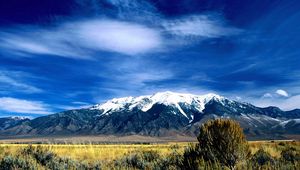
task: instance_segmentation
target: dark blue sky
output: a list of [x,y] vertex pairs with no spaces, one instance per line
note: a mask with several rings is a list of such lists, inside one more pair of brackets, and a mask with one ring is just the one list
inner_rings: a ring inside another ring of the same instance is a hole
[[5,116],[17,115],[34,117],[64,110],[83,107],[117,97],[144,95],[166,90],[180,92],[199,94],[213,92],[235,100],[250,102],[259,106],[274,105],[286,110],[300,108],[300,35],[300,2],[296,0],[235,0],[122,0],[25,0],[0,1],[0,117]]

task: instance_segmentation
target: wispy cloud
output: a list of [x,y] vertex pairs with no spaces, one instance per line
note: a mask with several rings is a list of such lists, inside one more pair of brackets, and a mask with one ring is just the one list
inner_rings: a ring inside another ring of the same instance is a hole
[[294,96],[282,98],[274,97],[274,96],[266,98],[259,98],[261,99],[253,98],[250,102],[256,105],[257,106],[263,107],[274,106],[278,107],[284,110],[300,109],[300,95],[296,95]]
[[91,105],[73,105],[75,106],[69,105],[56,105],[55,107],[59,109],[64,111],[67,110],[72,110],[81,109],[85,109],[93,106]]
[[[41,54],[83,59],[90,59],[94,57],[97,52],[105,51],[119,53],[127,55],[137,55],[164,51],[168,45],[176,44],[180,46],[180,42],[174,43],[177,38],[191,39],[191,38],[199,40],[204,39],[235,35],[241,32],[240,29],[230,26],[220,17],[212,15],[204,15],[199,15],[189,16],[178,19],[166,19],[162,17],[155,17],[155,21],[144,22],[140,20],[136,20],[129,22],[123,18],[119,19],[96,18],[87,20],[67,21],[59,23],[52,27],[24,26],[18,26],[0,31],[0,49],[9,50],[12,52],[32,55],[33,54],[41,55]],[[120,1],[110,3],[116,4]],[[125,9],[129,9],[127,5]],[[150,12],[152,17],[153,12]]]
[[159,81],[169,79],[173,77],[173,75],[171,72],[165,71],[160,71],[154,70],[152,71],[147,71],[132,73],[125,74],[115,77],[119,81],[127,81],[131,84],[139,85],[140,86],[145,84],[148,82]]
[[[159,87],[155,84],[160,81],[165,81],[169,79],[172,79],[174,75],[171,73],[165,70],[141,70],[137,72],[132,71],[128,73],[124,73],[111,77],[111,81],[104,83],[102,83],[102,88],[101,86],[100,91],[105,91],[113,95],[114,96],[122,97],[130,95],[138,95],[148,93],[152,93],[153,89],[154,90],[162,89],[164,87]],[[96,101],[98,101],[98,96],[96,96]]]
[[76,26],[76,24],[70,27],[75,27],[77,31],[74,32],[82,42],[82,44],[86,44],[88,48],[111,51],[116,52],[132,55],[145,52],[159,48],[162,42],[159,32],[154,29],[151,29],[142,25],[134,24],[125,22],[121,22],[106,20],[102,21],[92,21],[86,22]]
[[263,94],[262,98],[272,98],[274,96],[270,93],[267,93]]
[[92,106],[92,104],[90,103],[78,101],[73,101],[75,102],[72,102],[68,105],[55,105],[54,107],[60,110],[62,109],[63,110],[68,110],[81,109],[88,108]]
[[296,95],[294,96],[293,96],[283,101],[285,102],[281,103],[278,103],[279,106],[282,106],[280,107],[286,110],[297,109],[295,108],[300,109],[300,95]]
[[42,102],[38,101],[33,101],[20,99],[8,97],[1,97],[0,100],[0,110],[12,113],[16,113],[35,114],[50,114],[51,112],[47,105]]
[[159,20],[159,16],[160,16],[159,12],[156,8],[155,5],[150,2],[146,0],[104,0],[112,6],[114,6],[114,14],[119,18],[129,20],[127,19],[133,20],[153,22],[157,22]]
[[[0,85],[1,89],[6,89],[5,90],[6,92],[9,91],[14,91],[26,93],[40,93],[44,90],[42,90],[36,87],[23,82],[24,81],[20,81],[26,76],[20,72],[8,71],[1,71],[0,69]],[[1,93],[1,90],[0,91]]]
[[28,27],[14,28],[14,31],[4,31],[0,32],[0,40],[1,44],[0,47],[14,51],[26,53],[54,55],[66,57],[80,58],[87,59],[92,57],[93,52],[98,51],[104,51],[115,52],[130,55],[145,53],[161,48],[162,40],[160,32],[155,29],[139,24],[114,20],[104,19],[96,19],[90,20],[63,23],[54,28]]
[[169,33],[178,36],[190,38],[216,38],[224,36],[234,35],[240,33],[241,31],[242,30],[229,26],[223,22],[224,21],[216,16],[210,15],[192,15],[194,16],[189,16],[178,19],[167,21],[165,22],[164,27]]
[[300,109],[300,95],[298,94],[293,95],[288,93],[286,90],[280,89],[278,89],[273,92],[268,92],[264,94],[263,95],[261,98],[254,98],[250,99],[250,103],[252,103],[258,106],[262,107],[275,106],[280,108],[284,110]]

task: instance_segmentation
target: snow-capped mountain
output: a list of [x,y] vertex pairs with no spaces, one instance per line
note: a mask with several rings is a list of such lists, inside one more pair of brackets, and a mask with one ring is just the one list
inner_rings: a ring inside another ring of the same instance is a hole
[[6,129],[12,127],[21,123],[25,121],[30,120],[26,117],[13,116],[11,117],[0,118],[0,130]]
[[229,118],[238,121],[244,129],[244,131],[249,138],[284,138],[286,134],[300,134],[300,110],[296,109],[291,111],[283,111],[276,107],[270,107],[262,108],[246,103],[237,102],[215,94],[197,95],[181,93],[176,93],[167,91],[145,96],[117,98],[108,101],[85,109],[72,110],[24,121],[13,126],[0,130],[0,135],[44,135],[127,135],[136,134],[140,135],[161,136],[187,135],[192,136],[197,135],[199,127],[202,123],[210,119],[223,118]]
[[[192,108],[200,112],[202,112],[205,107],[206,103],[213,99],[217,100],[221,102],[225,100],[225,98],[215,94],[211,93],[204,95],[199,96],[191,94],[180,93],[176,93],[168,91],[166,92],[162,92],[156,93],[152,95],[135,97],[115,98],[106,102],[102,104],[97,104],[89,109],[96,110],[100,110],[102,111],[101,115],[108,115],[115,112],[127,110],[131,111],[134,109],[138,109],[144,112],[146,112],[152,108],[156,104],[162,104],[168,106],[174,107],[184,116],[191,121],[193,120],[193,116],[189,113],[186,113],[184,110],[188,107]],[[178,114],[175,111],[174,114]]]

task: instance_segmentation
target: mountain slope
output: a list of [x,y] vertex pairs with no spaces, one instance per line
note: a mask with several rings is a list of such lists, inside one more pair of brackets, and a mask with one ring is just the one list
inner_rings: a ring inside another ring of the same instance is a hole
[[250,104],[233,101],[215,94],[210,94],[199,96],[195,95],[169,92],[163,92],[147,96],[118,98],[110,100],[102,104],[98,104],[90,108],[67,111],[34,119],[29,121],[22,122],[13,126],[0,130],[0,135],[27,135],[31,136],[40,135],[44,136],[51,135],[128,135],[136,134],[154,136],[188,135],[192,136],[197,134],[199,125],[209,119],[224,118],[229,118],[238,121],[244,129],[247,136],[251,138],[277,138],[285,134],[300,134],[300,114],[299,110],[283,111],[276,107],[259,108]]
[[5,118],[0,118],[0,130],[3,130],[8,129],[12,127],[22,123],[22,122],[29,121],[29,119],[24,117],[7,117]]

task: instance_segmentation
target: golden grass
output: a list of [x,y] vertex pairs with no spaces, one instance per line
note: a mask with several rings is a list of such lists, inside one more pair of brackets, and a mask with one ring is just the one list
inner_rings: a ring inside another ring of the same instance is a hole
[[[172,148],[176,148],[178,152],[183,152],[184,148],[188,146],[188,142],[179,142],[177,143],[171,143],[149,144],[96,144],[58,144],[32,144],[33,147],[41,146],[41,147],[54,153],[61,157],[66,157],[74,159],[79,161],[94,162],[98,160],[105,161],[109,161],[114,160],[120,158],[124,155],[140,151],[150,151],[148,150],[156,151],[162,156],[166,156],[172,152]],[[287,141],[283,142],[279,145],[280,141],[256,141],[254,142],[249,142],[252,154],[254,154],[258,149],[262,147],[265,151],[269,153],[274,157],[279,158],[281,151],[286,147],[281,144],[292,146],[300,150],[300,142],[291,142]],[[16,155],[19,150],[28,146],[28,144],[0,144],[0,158],[7,154]]]
[[260,148],[262,148],[267,152],[273,157],[278,158],[280,157],[281,152],[285,147],[287,145],[295,147],[295,148],[300,150],[300,141],[253,141],[249,142],[249,143],[251,151],[252,154],[256,153]]
[[[68,157],[77,160],[82,161],[93,162],[98,160],[102,160],[107,161],[114,160],[120,158],[125,155],[128,154],[140,151],[150,151],[148,150],[157,151],[161,156],[165,156],[171,153],[173,147],[177,147],[179,152],[183,152],[184,148],[189,144],[187,143],[176,143],[178,144],[170,143],[164,144],[148,144],[144,145],[140,144],[103,144],[99,145],[87,144],[83,145],[73,144],[34,144],[31,146],[35,147],[40,146],[47,150],[48,150],[62,157]],[[2,150],[12,155],[16,154],[18,150],[25,148],[29,144],[0,144],[0,151]]]

